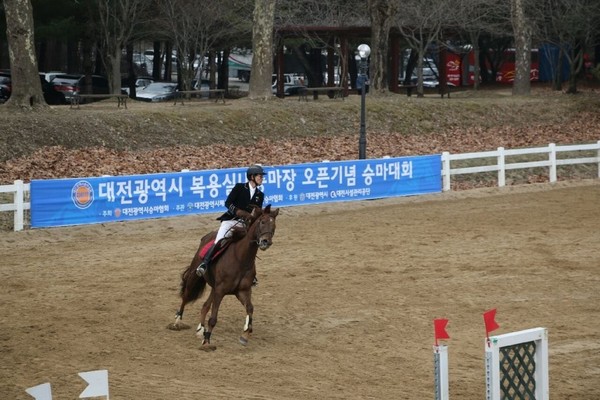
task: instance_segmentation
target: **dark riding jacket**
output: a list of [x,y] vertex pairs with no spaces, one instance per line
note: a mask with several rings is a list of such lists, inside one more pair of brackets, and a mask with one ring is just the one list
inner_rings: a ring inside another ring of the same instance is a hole
[[237,183],[230,192],[225,202],[225,205],[228,211],[216,219],[222,221],[236,219],[236,209],[242,209],[251,213],[254,205],[262,209],[264,198],[264,193],[257,187],[251,199],[250,196],[250,191],[249,183]]

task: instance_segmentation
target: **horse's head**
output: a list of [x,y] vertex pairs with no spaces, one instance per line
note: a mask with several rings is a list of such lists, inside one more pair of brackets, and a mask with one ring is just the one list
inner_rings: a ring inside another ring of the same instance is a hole
[[279,212],[278,208],[271,210],[271,206],[269,204],[257,217],[253,224],[255,227],[255,236],[256,242],[261,250],[267,250],[272,244],[272,240],[275,233],[276,225],[276,218]]

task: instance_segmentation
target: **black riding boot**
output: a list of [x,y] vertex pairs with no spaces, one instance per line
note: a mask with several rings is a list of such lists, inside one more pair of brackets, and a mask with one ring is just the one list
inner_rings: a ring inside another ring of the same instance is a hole
[[207,252],[203,260],[197,268],[196,273],[199,277],[203,277],[212,259],[213,254],[217,246],[217,243],[213,243],[213,244]]

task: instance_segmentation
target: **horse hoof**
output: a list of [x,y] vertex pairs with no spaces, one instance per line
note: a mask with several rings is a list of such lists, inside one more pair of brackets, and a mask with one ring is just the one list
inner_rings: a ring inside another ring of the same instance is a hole
[[239,341],[243,346],[246,346],[248,343],[248,339],[243,336],[240,336]]
[[207,352],[214,351],[215,351],[217,347],[215,345],[207,344],[203,344],[205,345],[201,345],[200,350]]
[[173,323],[171,323],[167,325],[167,329],[177,331],[188,329],[190,329],[190,326],[185,324],[179,323],[180,324]]

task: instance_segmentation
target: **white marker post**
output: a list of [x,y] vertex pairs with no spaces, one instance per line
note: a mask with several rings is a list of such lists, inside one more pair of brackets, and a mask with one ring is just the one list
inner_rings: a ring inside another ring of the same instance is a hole
[[434,356],[435,400],[448,400],[449,398],[448,356],[448,346],[444,345],[433,346]]

